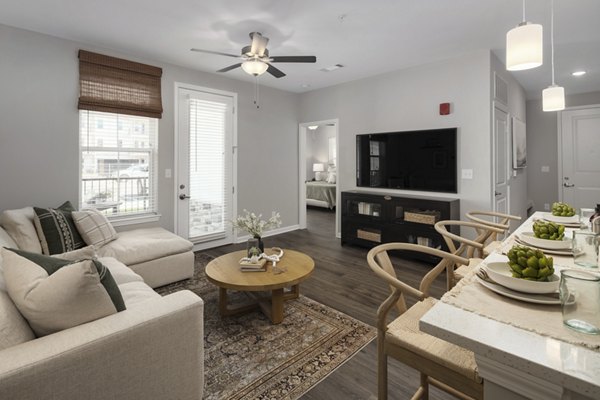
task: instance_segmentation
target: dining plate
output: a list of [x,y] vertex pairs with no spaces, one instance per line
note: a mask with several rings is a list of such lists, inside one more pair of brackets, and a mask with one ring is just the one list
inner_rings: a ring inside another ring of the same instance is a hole
[[497,284],[486,281],[476,276],[477,281],[483,286],[496,293],[509,298],[530,303],[548,305],[561,305],[558,293],[550,294],[530,294],[518,292]]
[[543,213],[543,217],[545,220],[557,223],[573,225],[571,224],[578,224],[580,223],[580,219],[579,215],[574,215],[569,217],[555,216],[551,213]]
[[513,277],[511,269],[507,262],[490,262],[485,265],[485,270],[491,279],[501,285],[515,291],[531,294],[539,294],[552,293],[558,291],[560,280],[559,276],[555,273],[549,277],[548,281],[534,281]]
[[555,255],[571,257],[573,256],[573,253],[571,249],[563,250],[556,250],[541,248],[539,248],[536,246],[531,245],[525,242],[517,236],[516,238],[515,236],[515,243],[522,245],[528,246],[532,248],[541,250],[545,255]]
[[520,240],[525,243],[543,250],[547,249],[550,250],[571,250],[571,240],[567,238],[563,238],[562,240],[552,240],[537,238],[533,232],[524,232],[519,235]]

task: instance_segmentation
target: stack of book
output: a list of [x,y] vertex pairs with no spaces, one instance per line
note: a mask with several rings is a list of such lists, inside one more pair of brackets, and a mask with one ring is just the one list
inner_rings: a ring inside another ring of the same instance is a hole
[[266,259],[260,259],[257,263],[253,263],[244,261],[240,262],[240,270],[243,272],[262,272],[266,271],[267,267],[266,265],[267,261]]

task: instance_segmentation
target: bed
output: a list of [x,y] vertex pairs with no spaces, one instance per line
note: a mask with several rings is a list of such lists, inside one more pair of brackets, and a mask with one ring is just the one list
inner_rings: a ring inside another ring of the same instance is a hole
[[325,181],[310,181],[306,183],[306,203],[307,205],[333,209],[336,204],[336,183],[328,183]]

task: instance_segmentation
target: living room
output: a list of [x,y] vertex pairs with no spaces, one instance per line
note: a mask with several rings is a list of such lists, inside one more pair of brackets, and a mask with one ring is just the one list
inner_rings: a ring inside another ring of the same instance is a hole
[[[439,199],[460,199],[461,218],[469,210],[491,210],[495,207],[494,121],[498,78],[506,85],[508,94],[500,108],[511,117],[527,123],[527,168],[510,169],[507,212],[526,218],[535,211],[543,211],[560,197],[559,125],[556,112],[542,112],[542,90],[551,84],[550,57],[550,1],[527,1],[527,19],[544,25],[544,65],[524,72],[507,72],[504,57],[506,32],[521,22],[521,1],[493,1],[488,6],[465,0],[451,6],[435,2],[419,6],[405,2],[376,1],[377,8],[358,2],[334,2],[326,6],[317,2],[236,2],[226,5],[180,4],[148,5],[135,1],[126,6],[111,1],[101,8],[91,3],[53,6],[39,2],[4,4],[0,25],[0,122],[0,185],[0,211],[32,206],[57,207],[68,199],[77,209],[82,203],[81,189],[82,159],[79,101],[80,50],[145,64],[162,69],[161,86],[162,116],[158,119],[153,212],[140,219],[126,218],[114,224],[117,231],[158,227],[179,234],[180,195],[187,195],[179,185],[178,84],[236,94],[232,219],[246,210],[269,217],[274,210],[281,215],[281,224],[265,234],[265,243],[304,251],[314,259],[317,271],[321,262],[328,274],[317,276],[319,284],[306,289],[306,296],[348,314],[362,300],[376,305],[387,293],[368,298],[355,284],[370,276],[364,249],[340,245],[341,198],[334,214],[324,216],[338,225],[325,232],[305,230],[301,216],[304,182],[301,177],[299,133],[307,123],[338,120],[337,182],[338,192],[356,189],[356,138],[358,134],[457,128],[457,193],[433,193]],[[597,51],[600,34],[594,20],[600,11],[594,2],[578,0],[578,7],[556,0],[556,82],[565,87],[567,108],[600,104],[600,80]],[[288,75],[279,80],[268,74],[256,78],[239,69],[222,73],[214,72],[234,62],[231,58],[189,51],[192,47],[235,54],[251,42],[248,33],[257,31],[269,37],[271,55],[317,55],[316,64],[277,64]],[[196,257],[218,257],[225,251],[245,249],[247,234],[238,230],[228,240],[195,242]],[[356,276],[329,305],[322,292],[333,289],[324,283],[346,273],[337,262],[365,269],[365,275]],[[430,196],[424,191],[372,189],[380,194]],[[358,397],[377,391],[375,378]],[[369,318],[352,316],[375,326],[375,305]],[[372,348],[368,362],[374,372],[376,351]],[[337,71],[319,71],[337,63],[345,66]],[[583,77],[571,76],[577,67],[587,70]],[[370,290],[387,288],[381,283],[367,283]],[[328,390],[332,399],[343,377]],[[367,36],[373,43],[373,54],[361,36]],[[442,103],[449,103],[449,113],[440,113]],[[359,52],[350,44],[360,39]],[[412,27],[414,32],[396,28],[403,25]],[[127,28],[134,19],[136,30]]]

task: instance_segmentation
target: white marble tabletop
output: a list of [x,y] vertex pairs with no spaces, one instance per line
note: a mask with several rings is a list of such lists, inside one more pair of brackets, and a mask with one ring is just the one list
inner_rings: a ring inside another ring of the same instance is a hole
[[[589,398],[600,399],[600,352],[554,339],[473,313],[446,303],[439,302],[420,320],[420,327],[422,331],[469,349],[479,356],[516,370],[523,371],[553,386],[577,393]],[[513,235],[532,230],[533,219],[542,217],[541,213],[536,213],[518,228]],[[573,266],[572,257],[555,257],[555,265]],[[485,261],[506,259],[506,257],[498,253],[492,253]],[[555,307],[553,312],[561,312],[559,307]]]

